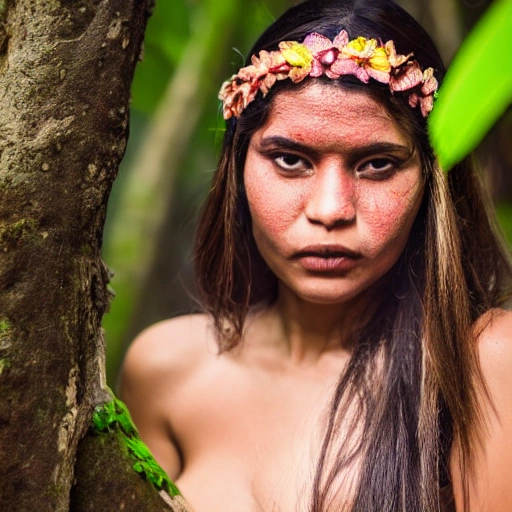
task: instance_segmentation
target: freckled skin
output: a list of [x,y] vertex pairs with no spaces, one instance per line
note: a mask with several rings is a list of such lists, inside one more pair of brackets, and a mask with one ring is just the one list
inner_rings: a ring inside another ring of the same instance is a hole
[[[419,157],[413,150],[412,142],[382,105],[363,92],[348,91],[331,85],[314,82],[302,88],[281,93],[276,96],[267,123],[253,135],[248,150],[244,171],[244,181],[252,219],[254,237],[262,256],[281,282],[302,300],[315,303],[342,304],[360,295],[391,268],[403,250],[421,202],[423,186]],[[335,276],[306,271],[293,256],[298,251],[312,244],[340,244],[360,255],[355,265],[342,275]],[[394,156],[386,151],[370,151],[361,156],[361,150],[375,144],[389,144],[404,148],[393,172],[382,174],[362,172],[370,162]],[[306,162],[299,172],[290,173],[276,164],[276,157],[283,153]],[[282,149],[266,143],[272,137],[280,137],[307,147],[307,151]]]

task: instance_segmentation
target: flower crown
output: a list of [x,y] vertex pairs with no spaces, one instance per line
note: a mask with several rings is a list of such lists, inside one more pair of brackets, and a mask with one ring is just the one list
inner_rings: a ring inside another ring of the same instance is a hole
[[276,81],[289,78],[295,83],[299,83],[308,76],[319,77],[325,74],[328,78],[336,79],[343,75],[353,75],[363,82],[368,83],[371,78],[388,85],[392,93],[400,91],[409,91],[409,105],[414,108],[419,104],[424,118],[432,110],[434,96],[438,87],[433,68],[428,68],[422,71],[417,61],[410,59],[414,54],[402,55],[397,54],[392,40],[379,45],[376,40],[359,37],[350,41],[346,31],[342,30],[333,41],[318,33],[312,33],[306,36],[303,43],[288,41],[279,43],[279,50],[270,52],[263,50],[259,52],[259,57],[251,56],[252,64],[241,69],[238,73],[223,83],[218,97],[223,103],[223,115],[226,120],[233,116],[238,118],[246,107],[253,101],[260,90],[265,97]]

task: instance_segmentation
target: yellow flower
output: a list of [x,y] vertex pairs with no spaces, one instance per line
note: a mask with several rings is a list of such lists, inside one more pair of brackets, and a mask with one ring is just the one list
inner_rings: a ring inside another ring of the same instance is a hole
[[302,44],[296,42],[290,41],[292,42],[281,42],[279,46],[282,51],[281,54],[285,59],[287,63],[294,67],[309,68],[313,60],[313,56],[309,49]]
[[374,39],[367,39],[363,37],[359,37],[356,39],[352,40],[346,45],[342,51],[347,54],[361,59],[365,59],[370,58],[373,54],[377,46],[377,41]]
[[377,47],[369,59],[369,65],[374,69],[379,71],[390,72],[391,68],[388,58],[388,55],[385,48],[381,47]]

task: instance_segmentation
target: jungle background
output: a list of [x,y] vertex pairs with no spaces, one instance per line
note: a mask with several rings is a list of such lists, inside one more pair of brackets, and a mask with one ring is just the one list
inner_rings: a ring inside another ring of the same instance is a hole
[[[132,90],[131,132],[126,154],[110,199],[102,255],[113,272],[111,284],[116,296],[103,322],[107,346],[107,376],[110,385],[115,388],[119,369],[125,350],[136,334],[149,325],[160,320],[199,309],[195,297],[192,271],[191,250],[196,219],[216,165],[224,124],[216,96],[221,83],[240,68],[248,51],[262,30],[286,9],[299,2],[289,0],[158,0],[146,32],[143,61],[138,65]],[[429,31],[440,49],[446,64],[450,62],[461,42],[491,2],[487,0],[399,0],[401,4]],[[477,149],[483,177],[489,188],[508,243],[512,245],[512,112],[510,108]]]

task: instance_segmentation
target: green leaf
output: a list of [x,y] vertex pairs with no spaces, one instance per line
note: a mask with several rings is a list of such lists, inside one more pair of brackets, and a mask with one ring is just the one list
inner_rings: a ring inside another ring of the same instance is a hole
[[137,436],[137,431],[126,406],[121,400],[115,398],[116,419],[119,424],[121,428],[127,436]]
[[96,408],[93,414],[92,423],[93,432],[97,434],[116,431],[128,449],[128,453],[134,462],[133,469],[138,473],[142,475],[156,487],[164,490],[172,496],[180,495],[180,491],[170,479],[154,458],[148,448],[140,438],[136,429],[132,421],[126,406],[121,400],[114,397],[111,401],[104,404]]
[[152,456],[146,445],[139,439],[137,438],[132,439],[126,438],[125,441],[128,447],[132,452],[135,457],[141,460],[146,460],[144,461],[151,460]]
[[439,95],[429,119],[429,128],[431,141],[443,169],[447,171],[476,148],[488,131],[504,112],[512,100],[512,46],[510,42],[512,31],[512,0],[496,0],[491,6],[464,42],[448,71],[439,91]]
[[107,431],[112,428],[117,418],[114,401],[106,403],[101,406],[96,408],[93,414],[92,423],[93,421],[93,428],[96,433]]

